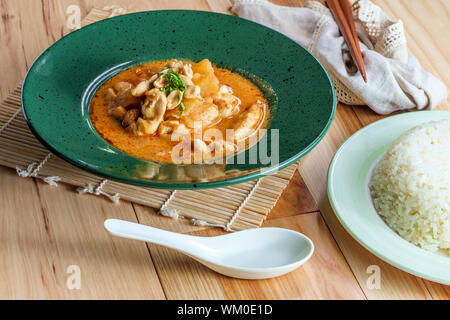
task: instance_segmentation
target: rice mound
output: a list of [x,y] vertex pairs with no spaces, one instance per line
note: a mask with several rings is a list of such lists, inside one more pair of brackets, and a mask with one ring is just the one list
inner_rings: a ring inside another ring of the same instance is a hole
[[402,237],[412,243],[424,249],[435,252],[440,248],[450,256],[450,120],[442,120],[426,123],[413,128],[401,135],[391,146],[374,168],[369,185],[371,195],[375,209],[387,224]]

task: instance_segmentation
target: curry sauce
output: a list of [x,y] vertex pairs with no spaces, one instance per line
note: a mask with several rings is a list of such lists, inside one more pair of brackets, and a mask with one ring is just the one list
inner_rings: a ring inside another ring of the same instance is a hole
[[[124,70],[103,83],[93,96],[90,107],[90,118],[95,129],[106,141],[121,151],[136,157],[156,162],[175,163],[173,149],[181,142],[185,143],[189,140],[193,148],[199,146],[203,149],[202,159],[206,159],[206,151],[216,148],[212,153],[214,157],[226,156],[242,151],[248,144],[237,143],[246,141],[260,129],[266,126],[269,114],[266,100],[263,94],[252,82],[232,71],[214,66],[207,60],[195,63],[189,61],[171,60],[150,62]],[[208,141],[202,133],[210,129],[215,129],[221,132],[224,140],[227,135],[226,129],[235,129],[234,137],[229,141],[221,141],[217,138]],[[201,134],[197,133],[200,128],[193,123],[200,123]],[[179,80],[178,84],[174,81],[170,77]],[[220,143],[222,149],[217,149]],[[221,150],[222,154],[216,150]]]

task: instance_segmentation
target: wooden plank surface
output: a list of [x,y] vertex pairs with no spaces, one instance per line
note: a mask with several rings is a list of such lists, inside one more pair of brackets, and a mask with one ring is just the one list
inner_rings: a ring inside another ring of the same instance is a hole
[[[339,104],[336,119],[326,137],[317,148],[304,158],[298,174],[293,179],[265,224],[299,230],[312,238],[316,246],[316,252],[312,259],[303,267],[284,277],[260,281],[246,281],[227,278],[210,271],[198,263],[171,250],[137,242],[110,237],[103,229],[102,222],[107,217],[115,217],[156,226],[173,231],[208,236],[220,234],[220,230],[190,225],[188,221],[176,221],[157,215],[153,209],[124,202],[116,206],[104,199],[91,196],[77,196],[70,187],[62,185],[55,189],[35,180],[19,178],[11,169],[0,168],[0,298],[49,298],[53,299],[126,298],[168,299],[179,298],[233,298],[242,299],[257,298],[280,299],[346,298],[363,299],[367,298],[450,299],[450,288],[417,278],[386,264],[363,248],[347,234],[339,224],[328,203],[325,186],[326,172],[331,156],[337,148],[350,134],[379,117],[364,107],[350,107]],[[32,62],[45,48],[70,31],[66,24],[68,5],[78,5],[83,16],[94,7],[104,7],[106,0],[47,0],[39,1],[17,0],[0,0],[0,73],[6,76],[0,77],[0,100],[4,98],[21,81]],[[449,42],[441,40],[449,25],[449,2],[444,0],[405,0],[397,1],[379,0],[374,2],[379,4],[390,16],[404,20],[410,50],[415,54],[425,69],[440,77],[449,86]],[[130,12],[146,10],[179,8],[226,12],[231,2],[227,0],[148,0],[114,0],[107,3],[122,6]],[[378,290],[370,290],[366,285],[368,265],[379,265],[382,271],[382,287]],[[69,276],[66,272],[69,265],[79,265],[82,276],[81,290],[68,290],[66,283]],[[300,6],[305,1],[287,0],[274,0],[280,5]],[[450,108],[449,100],[439,108]]]
[[[103,228],[103,221],[107,218],[118,218],[133,221],[137,221],[131,203],[116,205],[106,199],[90,197],[80,197],[63,184],[57,188],[50,188],[47,184],[18,177],[12,170],[0,166],[0,230],[1,234],[0,249],[0,298],[29,299],[88,299],[92,298],[107,299],[165,299],[164,293],[145,243],[133,241],[126,241],[110,236]],[[80,290],[70,290],[66,283],[69,278],[68,268],[73,265],[80,267],[81,285]]]

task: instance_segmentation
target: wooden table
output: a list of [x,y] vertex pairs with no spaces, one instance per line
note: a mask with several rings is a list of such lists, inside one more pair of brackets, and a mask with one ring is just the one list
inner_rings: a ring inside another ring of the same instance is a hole
[[[327,167],[334,151],[348,136],[363,126],[380,118],[366,107],[352,107],[339,104],[336,117],[330,131],[317,148],[304,158],[298,172],[264,225],[295,229],[311,237],[316,246],[315,255],[303,267],[285,276],[270,280],[250,281],[227,278],[211,271],[191,259],[168,249],[135,241],[114,238],[107,234],[102,225],[106,218],[120,218],[179,232],[207,236],[223,233],[215,228],[194,227],[183,221],[175,221],[156,215],[153,209],[126,202],[115,205],[105,198],[91,196],[80,196],[73,191],[73,187],[64,185],[54,188],[36,180],[19,178],[13,170],[0,166],[0,299],[88,299],[92,298],[123,299],[373,299],[450,299],[450,287],[424,280],[394,268],[371,254],[348,235],[338,222],[329,205],[325,187]],[[0,98],[4,99],[8,93],[20,83],[33,60],[47,47],[70,31],[66,25],[68,5],[79,4],[83,16],[93,7],[104,7],[105,0],[46,0],[40,1],[18,0],[1,0],[0,5]],[[375,0],[391,17],[404,20],[409,48],[427,70],[439,77],[448,85],[450,81],[449,64],[450,49],[448,37],[450,2],[445,0]],[[226,13],[230,4],[229,0],[167,1],[110,0],[109,4],[116,4],[133,11],[175,8],[208,10]],[[71,265],[79,266],[81,275],[81,288],[70,290],[66,283],[71,279]],[[377,265],[381,272],[381,288],[377,289],[370,286],[368,266]],[[279,5],[300,6],[304,1],[288,0],[275,0]],[[450,109],[448,101],[439,108]]]

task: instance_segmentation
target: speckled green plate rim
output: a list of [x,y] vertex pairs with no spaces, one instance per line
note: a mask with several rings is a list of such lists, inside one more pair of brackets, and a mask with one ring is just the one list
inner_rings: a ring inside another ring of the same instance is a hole
[[[89,172],[102,177],[126,183],[145,187],[169,189],[189,189],[216,188],[241,183],[275,173],[298,160],[309,152],[320,142],[327,132],[335,116],[337,102],[334,87],[330,78],[326,70],[320,61],[303,48],[308,55],[320,66],[328,81],[331,88],[332,96],[332,110],[330,116],[323,129],[320,133],[309,145],[294,156],[270,168],[264,168],[263,173],[259,170],[248,174],[223,180],[204,182],[185,182],[181,183],[167,182],[125,177],[97,169],[89,164],[79,160],[75,160],[71,157],[66,156],[42,138],[34,127],[27,114],[26,107],[27,102],[24,93],[27,88],[29,75],[33,72],[35,67],[46,53],[56,46],[60,41],[69,39],[79,32],[86,31],[99,25],[115,19],[119,19],[125,16],[123,15],[96,22],[86,26],[81,29],[73,31],[47,48],[33,63],[29,69],[22,84],[22,95],[21,93],[23,115],[30,129],[40,142],[53,153],[68,162]],[[279,34],[283,37],[292,41],[290,38],[272,29],[260,24],[244,19],[237,17],[219,13],[190,10],[155,10],[154,12],[166,12],[201,13],[231,17],[238,19],[244,20],[250,23]],[[125,15],[132,16],[141,14],[146,12],[138,12]],[[123,152],[116,149],[119,152]]]
[[[330,163],[327,176],[327,193],[332,208],[340,223],[349,234],[360,244],[368,250],[386,262],[393,266],[416,276],[439,283],[446,285],[450,285],[450,277],[445,277],[433,276],[425,272],[419,271],[414,267],[399,263],[395,257],[380,250],[374,248],[371,244],[362,239],[362,235],[357,231],[353,230],[343,211],[339,209],[339,200],[335,195],[333,188],[336,165],[339,160],[339,158],[346,148],[357,140],[362,133],[375,127],[383,126],[387,122],[395,121],[400,118],[416,117],[418,115],[433,115],[428,119],[424,119],[422,123],[435,120],[444,119],[450,119],[450,111],[418,111],[414,112],[408,112],[388,117],[374,122],[359,130],[350,136],[337,150]],[[403,241],[406,241],[396,234],[394,235]],[[388,142],[388,147],[393,141],[393,140]],[[416,249],[424,251],[426,250],[418,248]],[[385,228],[389,228],[387,224]]]

